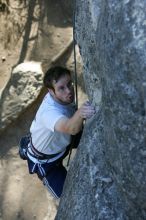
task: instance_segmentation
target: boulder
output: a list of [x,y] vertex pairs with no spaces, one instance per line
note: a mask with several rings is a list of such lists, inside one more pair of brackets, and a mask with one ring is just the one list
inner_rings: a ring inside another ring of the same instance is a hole
[[20,64],[13,69],[11,76],[6,86],[1,95],[0,108],[0,131],[2,131],[9,124],[16,119],[19,115],[25,111],[27,107],[31,105],[38,96],[40,93],[42,86],[43,82],[43,73],[41,67],[41,63],[39,62],[26,62]]

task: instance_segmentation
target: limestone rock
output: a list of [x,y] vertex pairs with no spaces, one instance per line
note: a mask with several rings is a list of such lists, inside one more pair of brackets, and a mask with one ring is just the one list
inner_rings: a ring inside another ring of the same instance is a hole
[[39,94],[42,87],[42,83],[43,73],[41,68],[41,64],[38,62],[26,62],[20,64],[14,68],[9,81],[7,85],[3,91],[1,96],[0,109],[0,131],[2,130],[10,123],[20,115],[28,106],[32,104],[32,102],[36,99]]
[[145,149],[146,145],[145,141],[146,133],[146,91],[145,87],[146,77],[146,31],[146,15],[145,11],[146,5],[145,1],[128,0],[122,1],[113,0],[109,1],[102,0],[93,0],[81,1],[77,0],[76,11],[76,38],[79,45],[84,67],[84,78],[89,99],[96,107],[97,111],[96,115],[93,119],[87,120],[81,142],[75,158],[69,170],[59,208],[56,218],[56,220],[140,220],[146,219],[146,172]]

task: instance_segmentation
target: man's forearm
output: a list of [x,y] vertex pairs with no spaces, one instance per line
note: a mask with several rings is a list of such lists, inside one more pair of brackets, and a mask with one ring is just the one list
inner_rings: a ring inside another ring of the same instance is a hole
[[83,122],[84,119],[80,116],[79,110],[77,110],[75,114],[69,119],[68,119],[66,124],[66,128],[68,132],[69,133],[73,135],[77,134],[82,128]]
[[60,132],[67,133],[73,135],[77,134],[82,128],[83,123],[84,119],[89,118],[95,113],[94,107],[90,106],[87,101],[79,108],[71,118],[61,118],[55,125],[55,130],[56,130]]

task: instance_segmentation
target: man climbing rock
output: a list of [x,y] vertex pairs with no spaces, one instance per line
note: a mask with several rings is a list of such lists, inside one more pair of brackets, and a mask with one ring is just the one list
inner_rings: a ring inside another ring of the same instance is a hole
[[67,172],[65,168],[62,163],[63,159],[66,157],[69,151],[72,136],[77,135],[82,129],[84,119],[91,117],[95,112],[94,108],[88,103],[90,102],[86,102],[77,110],[75,110],[75,106],[73,105],[74,99],[74,90],[70,72],[68,69],[61,67],[51,67],[46,73],[44,77],[44,85],[47,87],[48,91],[41,104],[31,125],[30,130],[31,137],[30,138],[30,143],[28,144],[27,157],[29,171],[31,174],[36,173],[43,183],[48,189],[56,198],[60,198],[62,191]]

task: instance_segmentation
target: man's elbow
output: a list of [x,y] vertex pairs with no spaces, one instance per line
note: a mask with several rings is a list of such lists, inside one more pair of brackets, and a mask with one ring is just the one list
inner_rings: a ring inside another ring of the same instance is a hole
[[70,134],[73,135],[75,135],[80,132],[81,129],[74,128],[70,130]]
[[75,135],[79,132],[73,131],[69,133],[72,135]]

